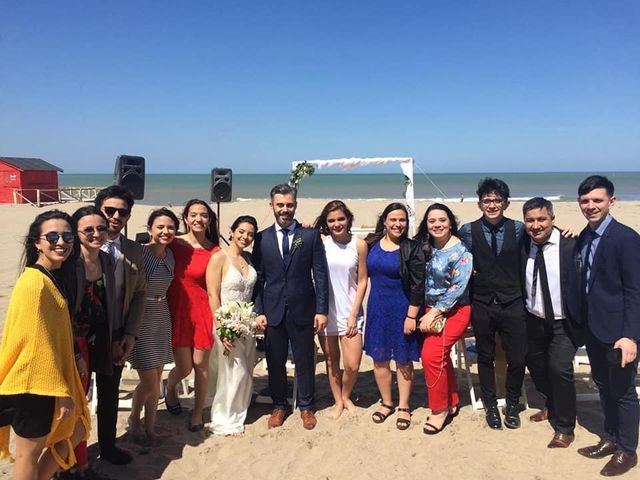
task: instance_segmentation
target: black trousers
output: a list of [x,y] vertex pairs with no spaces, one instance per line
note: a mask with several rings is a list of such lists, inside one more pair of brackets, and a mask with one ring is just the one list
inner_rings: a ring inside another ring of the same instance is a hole
[[614,441],[622,451],[632,454],[636,452],[638,445],[640,414],[640,406],[635,386],[638,363],[638,359],[622,368],[618,365],[613,367],[609,365],[606,358],[606,353],[613,345],[600,342],[588,331],[586,346],[591,368],[592,377],[598,388],[604,417],[604,438]]
[[98,404],[97,409],[98,438],[101,454],[115,448],[117,418],[118,414],[119,394],[119,388],[123,367],[113,365],[113,375],[107,375],[99,373],[96,374]]
[[314,328],[313,323],[301,325],[295,323],[286,309],[283,320],[276,326],[268,325],[265,334],[265,345],[268,373],[268,381],[274,407],[279,408],[288,408],[287,395],[287,384],[286,363],[290,341],[296,369],[298,392],[297,402],[300,410],[310,410],[314,409],[315,373],[314,351],[315,347],[314,338]]
[[576,392],[574,378],[573,360],[577,349],[568,336],[562,320],[555,320],[553,326],[547,326],[544,319],[527,312],[527,338],[528,350],[526,358],[526,363],[537,390],[546,397],[546,407],[549,413],[549,422],[556,432],[567,434],[573,434],[576,422]]
[[526,332],[525,311],[522,298],[507,304],[472,302],[472,324],[476,340],[476,347],[478,354],[478,370],[482,397],[485,408],[497,406],[495,378],[495,338],[496,332],[500,335],[502,346],[505,352],[507,361],[506,390],[506,401],[510,404],[518,404],[524,379],[526,348]]

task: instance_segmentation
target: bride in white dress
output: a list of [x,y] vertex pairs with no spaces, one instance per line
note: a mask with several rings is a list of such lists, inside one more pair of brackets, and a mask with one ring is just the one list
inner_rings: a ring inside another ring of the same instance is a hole
[[[253,371],[256,342],[253,336],[241,337],[230,343],[226,339],[223,343],[214,331],[215,345],[210,360],[210,394],[214,397],[211,412],[211,429],[214,434],[240,436],[244,434],[244,423],[253,392]],[[240,216],[233,223],[231,227],[230,245],[227,251],[220,250],[211,257],[207,267],[206,277],[210,306],[213,313],[222,305],[231,301],[251,301],[257,274],[250,262],[250,255],[243,250],[251,245],[257,230],[257,221],[252,216]],[[229,350],[228,356],[224,355],[225,350]]]

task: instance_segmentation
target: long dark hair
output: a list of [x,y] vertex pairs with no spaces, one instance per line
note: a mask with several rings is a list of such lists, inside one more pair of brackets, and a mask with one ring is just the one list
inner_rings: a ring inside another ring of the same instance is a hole
[[[407,209],[404,204],[398,202],[394,202],[387,205],[379,217],[374,232],[367,235],[365,241],[369,247],[382,238],[385,234],[385,228],[384,223],[387,217],[392,211],[399,210],[403,210],[408,221],[409,217]],[[407,238],[407,231],[406,229],[401,238],[402,239]],[[407,228],[408,230],[408,223]]]
[[419,225],[418,230],[414,238],[416,240],[420,242],[425,253],[427,260],[431,258],[432,254],[433,240],[428,231],[428,216],[431,211],[440,210],[445,212],[450,222],[451,230],[451,234],[454,236],[458,236],[458,224],[457,219],[449,207],[441,203],[434,203],[428,207]]
[[217,217],[211,208],[204,200],[196,199],[191,199],[186,203],[182,213],[183,224],[187,233],[189,229],[187,221],[189,210],[194,205],[201,205],[205,207],[208,213],[210,221],[209,226],[205,232],[205,236],[215,246],[219,245],[219,239]]
[[49,220],[54,220],[58,219],[66,221],[69,225],[74,235],[74,247],[69,257],[63,262],[63,266],[74,264],[78,254],[77,243],[76,225],[71,216],[65,212],[55,209],[38,214],[30,225],[24,241],[24,249],[21,260],[21,268],[32,266],[37,262],[39,255],[36,245],[42,234],[41,227],[43,223]]
[[151,212],[147,220],[147,227],[151,228],[156,218],[163,216],[170,218],[174,223],[176,233],[179,228],[179,221],[175,213],[166,207],[162,207]]
[[322,234],[327,235],[331,235],[327,223],[327,218],[330,213],[339,210],[343,212],[347,219],[348,224],[347,226],[347,230],[350,234],[351,232],[354,216],[344,202],[340,200],[332,200],[325,205],[319,217],[315,220],[314,228],[319,229]]

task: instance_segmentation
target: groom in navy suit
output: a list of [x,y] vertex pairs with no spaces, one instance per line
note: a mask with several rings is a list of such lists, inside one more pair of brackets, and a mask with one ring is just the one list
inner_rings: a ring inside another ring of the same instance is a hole
[[636,391],[636,380],[638,361],[637,355],[640,338],[640,236],[632,229],[616,221],[608,212],[615,203],[614,184],[606,177],[595,175],[587,178],[579,185],[579,207],[589,222],[578,238],[575,255],[581,266],[581,301],[577,308],[587,329],[586,345],[591,367],[592,377],[598,388],[604,415],[604,435],[597,445],[578,449],[580,454],[589,458],[603,458],[613,455],[600,472],[602,476],[616,476],[625,473],[637,464],[638,431],[640,420],[640,408]]
[[268,422],[269,428],[280,427],[283,423],[288,409],[286,363],[290,342],[295,363],[298,386],[298,403],[304,428],[313,429],[317,423],[314,413],[315,366],[314,357],[314,334],[325,327],[327,321],[328,303],[328,269],[324,247],[318,230],[303,228],[294,218],[297,206],[296,189],[286,184],[274,186],[270,194],[275,224],[258,233],[255,240],[252,260],[258,274],[258,278],[254,292],[255,308],[260,324],[266,324],[265,341],[269,388],[273,400],[274,408]]

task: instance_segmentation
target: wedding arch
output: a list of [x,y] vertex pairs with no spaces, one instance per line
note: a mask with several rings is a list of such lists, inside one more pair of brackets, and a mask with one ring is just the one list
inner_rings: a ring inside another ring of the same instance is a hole
[[348,158],[321,160],[312,160],[296,161],[292,162],[292,172],[294,172],[299,165],[307,164],[312,166],[316,169],[335,167],[343,169],[349,169],[377,165],[398,164],[405,178],[405,187],[404,200],[408,210],[410,226],[415,233],[415,209],[414,186],[414,160],[410,157],[384,157],[362,158],[353,157]]

